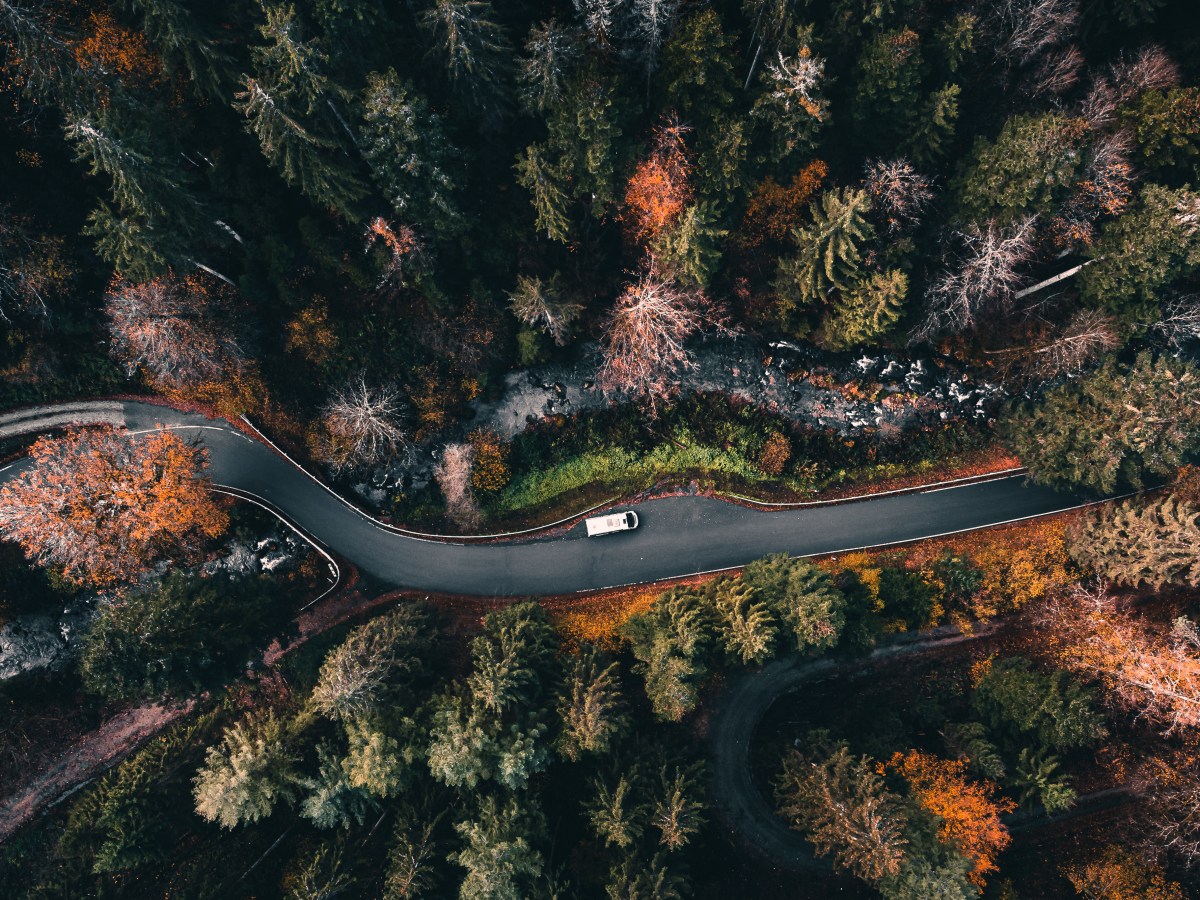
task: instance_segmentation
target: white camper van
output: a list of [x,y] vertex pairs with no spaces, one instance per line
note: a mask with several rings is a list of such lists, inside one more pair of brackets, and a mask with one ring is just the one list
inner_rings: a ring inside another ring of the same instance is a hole
[[630,511],[621,513],[611,513],[606,515],[589,518],[585,520],[588,536],[593,537],[637,528],[639,523],[637,513]]

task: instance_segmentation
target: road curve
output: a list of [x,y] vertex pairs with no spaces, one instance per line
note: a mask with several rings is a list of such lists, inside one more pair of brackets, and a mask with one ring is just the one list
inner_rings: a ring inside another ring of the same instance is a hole
[[769,709],[779,698],[802,689],[806,683],[866,670],[886,659],[913,654],[920,655],[987,636],[995,632],[996,625],[981,625],[967,635],[950,626],[892,636],[865,658],[843,661],[828,657],[816,659],[795,655],[771,661],[756,671],[744,671],[732,677],[721,693],[708,733],[711,795],[717,811],[754,851],[784,869],[831,871],[829,860],[815,857],[810,844],[775,813],[772,804],[753,781],[749,752],[759,724]]
[[[580,524],[557,536],[468,545],[398,534],[374,522],[276,453],[220,420],[145,403],[123,402],[126,425],[133,433],[162,426],[183,430],[210,450],[210,474],[215,484],[252,494],[274,506],[320,543],[378,579],[398,587],[481,596],[543,595],[600,589],[740,566],[767,553],[786,552],[795,556],[811,556],[934,537],[1073,509],[1086,502],[1079,497],[1028,484],[1019,476],[954,487],[797,510],[759,511],[708,497],[671,497],[633,505],[642,525],[635,531],[588,540]],[[0,472],[0,482],[11,479],[30,464],[22,459]]]

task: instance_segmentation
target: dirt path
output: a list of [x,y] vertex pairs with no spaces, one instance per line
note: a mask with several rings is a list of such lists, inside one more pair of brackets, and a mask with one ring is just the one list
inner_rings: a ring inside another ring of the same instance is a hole
[[70,790],[99,775],[170,724],[186,716],[194,706],[192,700],[182,704],[168,705],[155,704],[131,709],[108,720],[96,730],[84,736],[52,766],[43,772],[21,791],[0,803],[0,841],[5,840],[42,809],[64,798]]

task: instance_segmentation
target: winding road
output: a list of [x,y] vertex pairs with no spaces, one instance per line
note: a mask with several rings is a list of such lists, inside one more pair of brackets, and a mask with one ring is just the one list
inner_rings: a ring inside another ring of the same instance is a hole
[[[1021,474],[975,483],[798,509],[763,511],[708,497],[674,496],[632,505],[642,524],[637,530],[588,540],[581,522],[562,533],[477,544],[419,536],[375,522],[286,458],[222,420],[141,402],[121,403],[125,426],[135,433],[165,427],[184,431],[208,448],[213,483],[264,500],[319,543],[383,582],[399,587],[480,596],[546,595],[595,590],[737,567],[770,553],[786,552],[794,556],[813,556],[934,537],[1065,511],[1086,503],[1079,497],[1028,484]],[[0,472],[0,482],[14,477],[30,463],[21,459]]]

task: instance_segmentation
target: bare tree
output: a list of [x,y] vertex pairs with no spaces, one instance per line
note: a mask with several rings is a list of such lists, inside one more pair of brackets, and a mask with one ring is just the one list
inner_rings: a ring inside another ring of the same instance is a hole
[[1176,86],[1181,82],[1179,68],[1163,47],[1157,45],[1147,45],[1139,50],[1132,58],[1124,57],[1110,67],[1111,77],[1119,103],[1129,102],[1149,90],[1161,90]]
[[1096,310],[1080,310],[1074,314],[1057,337],[1034,351],[1037,371],[1044,377],[1050,378],[1063,374],[1076,374],[1105,353],[1115,349],[1121,345],[1114,319],[1109,314]]
[[1058,334],[1032,347],[1019,350],[1027,374],[1036,378],[1049,379],[1065,375],[1078,374],[1104,354],[1121,346],[1114,319],[1108,314],[1097,310],[1078,310],[1067,322]]
[[677,374],[692,365],[685,348],[686,341],[706,328],[727,331],[724,309],[698,289],[687,289],[660,277],[652,258],[646,269],[638,279],[627,287],[617,300],[601,340],[603,359],[597,378],[603,390],[653,400],[657,397],[669,395],[678,389]]
[[1178,350],[1191,341],[1200,340],[1200,298],[1195,295],[1179,295],[1164,302],[1159,320],[1151,326],[1151,331],[1163,338],[1172,349]]
[[973,327],[982,314],[1006,311],[1011,308],[1014,293],[1021,280],[1016,270],[1033,255],[1034,217],[1028,217],[1006,228],[990,220],[982,226],[972,224],[956,234],[956,239],[962,248],[949,269],[933,279],[928,291],[929,308],[925,321],[914,331],[914,341],[928,340],[946,333],[960,333]]
[[1051,628],[1063,662],[1072,669],[1100,679],[1110,687],[1116,702],[1170,734],[1193,730],[1200,726],[1200,634],[1191,620],[1180,616],[1167,631],[1120,608],[1104,583],[1093,589],[1078,587],[1046,604],[1042,615]]
[[313,449],[335,473],[379,464],[410,450],[411,446],[403,424],[406,408],[399,398],[399,392],[392,386],[370,387],[363,375],[359,376],[334,393],[322,411],[319,436]]
[[795,56],[787,57],[777,50],[776,59],[767,64],[766,69],[769,96],[786,117],[810,116],[818,120],[824,120],[829,103],[818,95],[825,73],[825,60],[812,54],[808,47],[803,47]]
[[1106,73],[1095,78],[1080,108],[1080,115],[1095,129],[1104,128],[1114,121],[1118,107],[1135,99],[1146,90],[1161,90],[1177,85],[1180,77],[1178,67],[1162,47],[1156,45],[1142,47],[1133,58],[1124,58],[1113,64]]
[[999,55],[1011,63],[1020,66],[1030,63],[1039,56],[1073,36],[1079,24],[1080,12],[1078,0],[995,0],[985,20],[985,27],[994,40]]
[[1166,758],[1150,758],[1138,771],[1134,784],[1142,800],[1140,813],[1134,823],[1140,827],[1139,844],[1148,855],[1157,859],[1167,855],[1190,870],[1200,864],[1200,774],[1196,769],[1194,757],[1186,751],[1177,751]]
[[1036,97],[1062,97],[1078,85],[1082,78],[1085,61],[1083,54],[1074,43],[1060,49],[1050,52],[1041,59],[1031,73],[1028,83],[1030,93]]
[[903,158],[890,160],[874,160],[867,164],[863,185],[871,201],[872,215],[883,223],[887,233],[894,234],[905,231],[915,226],[934,195],[929,178],[917,172],[909,161]]
[[516,287],[509,297],[512,311],[517,318],[527,326],[543,328],[559,346],[565,345],[570,335],[572,326],[582,312],[583,306],[564,294],[559,282],[559,277],[557,273],[548,280],[519,275]]
[[1091,143],[1084,171],[1074,185],[1072,192],[1050,224],[1048,230],[1050,237],[1058,246],[1070,249],[1089,246],[1095,241],[1097,223],[1103,217],[1117,216],[1124,212],[1132,198],[1136,180],[1130,159],[1132,139],[1126,130],[1099,133]]
[[65,267],[61,258],[61,242],[51,238],[34,236],[22,218],[12,213],[7,205],[0,205],[0,321],[10,321],[10,314],[19,311],[42,317],[49,315],[49,299],[59,293],[66,280]]
[[446,501],[447,515],[462,528],[474,528],[481,522],[481,513],[472,489],[473,449],[469,443],[456,443],[444,447],[441,462],[435,471],[435,477]]
[[113,351],[131,373],[141,367],[155,383],[175,389],[222,381],[243,368],[245,357],[236,337],[225,320],[228,305],[227,289],[200,276],[189,276],[181,279],[169,275],[146,282],[134,283],[122,280],[115,282],[104,301]]

